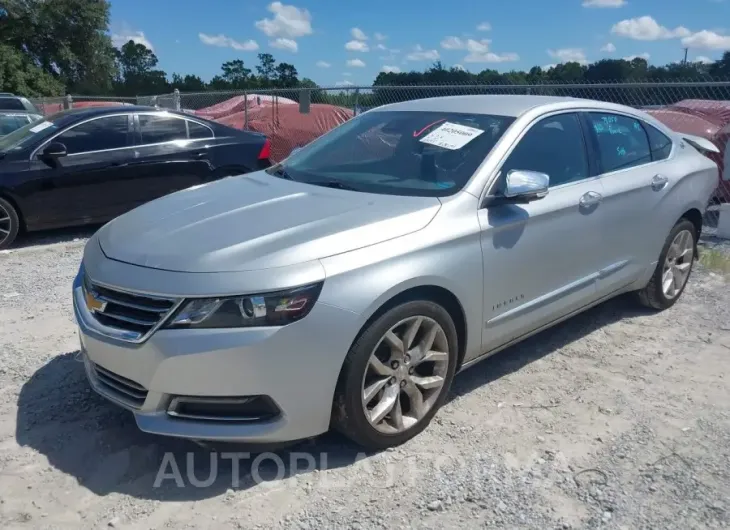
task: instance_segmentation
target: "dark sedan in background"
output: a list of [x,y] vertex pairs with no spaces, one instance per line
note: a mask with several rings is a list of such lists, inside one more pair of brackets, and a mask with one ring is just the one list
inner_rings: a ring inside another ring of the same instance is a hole
[[234,129],[214,122],[180,113],[148,107],[127,106],[68,110],[24,126],[0,138],[0,249],[10,246],[19,232],[67,226],[105,222],[139,205],[172,192],[228,176],[241,174],[269,167],[270,141],[262,134]]

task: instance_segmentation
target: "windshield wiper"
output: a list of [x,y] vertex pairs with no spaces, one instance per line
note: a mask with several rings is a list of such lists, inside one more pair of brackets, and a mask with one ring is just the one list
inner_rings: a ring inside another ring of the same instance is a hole
[[325,180],[319,181],[308,182],[308,184],[319,186],[326,187],[343,190],[354,191],[359,191],[358,189],[348,184],[335,180]]
[[295,179],[281,166],[279,166],[269,173],[278,177],[283,178],[287,180],[295,181]]

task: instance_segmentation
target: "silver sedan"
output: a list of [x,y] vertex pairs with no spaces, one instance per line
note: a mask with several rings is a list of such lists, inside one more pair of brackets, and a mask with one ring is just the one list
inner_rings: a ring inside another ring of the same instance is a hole
[[377,108],[348,121],[269,169],[184,190],[143,205],[107,224],[89,240],[72,293],[87,375],[95,391],[133,412],[141,430],[168,436],[268,444],[313,437],[334,427],[368,449],[402,444],[425,428],[444,402],[456,373],[506,347],[620,293],[636,292],[638,301],[658,311],[670,307],[680,297],[691,271],[705,206],[718,182],[718,167],[701,153],[716,148],[704,139],[676,134],[643,112],[617,105],[581,99],[522,96],[462,96],[411,101]]

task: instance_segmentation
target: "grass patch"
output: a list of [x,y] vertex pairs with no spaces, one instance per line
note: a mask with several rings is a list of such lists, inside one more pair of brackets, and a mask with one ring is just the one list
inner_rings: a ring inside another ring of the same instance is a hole
[[730,255],[719,250],[705,247],[700,247],[699,252],[699,261],[705,268],[722,274],[730,278]]

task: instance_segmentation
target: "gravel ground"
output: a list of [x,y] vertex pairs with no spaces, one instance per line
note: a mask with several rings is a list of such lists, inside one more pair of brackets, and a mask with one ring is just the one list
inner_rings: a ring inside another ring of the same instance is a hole
[[0,253],[0,460],[0,528],[289,528],[293,529],[444,528],[726,528],[730,527],[730,292],[724,276],[698,266],[681,301],[668,311],[654,315],[638,309],[627,296],[613,300],[489,359],[456,377],[451,399],[423,434],[398,449],[366,456],[334,434],[295,448],[242,461],[234,469],[230,457],[188,443],[139,433],[130,414],[109,404],[90,391],[75,353],[78,348],[68,291],[88,232],[70,231],[32,239],[15,251]]

